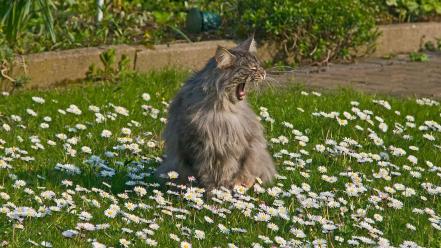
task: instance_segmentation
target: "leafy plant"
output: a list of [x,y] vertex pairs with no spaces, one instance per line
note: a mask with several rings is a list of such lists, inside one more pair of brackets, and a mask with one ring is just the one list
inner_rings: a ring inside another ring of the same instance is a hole
[[441,51],[441,38],[437,39],[436,38],[436,42],[430,41],[429,41],[424,44],[424,48],[429,51]]
[[426,16],[436,14],[441,15],[441,0],[384,0],[385,4],[389,7],[390,12],[398,17],[399,21],[411,21],[416,20],[423,16]]
[[[375,40],[378,34],[375,27],[377,23],[384,23],[419,20],[425,20],[440,13],[441,0],[294,0],[263,0],[259,1],[249,0],[195,0],[187,1],[165,0],[150,1],[136,0],[125,1],[119,0],[106,1],[102,10],[104,14],[102,22],[96,22],[96,0],[32,0],[0,0],[0,41],[7,40],[8,46],[18,54],[110,44],[140,44],[149,46],[182,40],[193,41],[224,38],[233,39],[242,39],[255,31],[258,40],[267,42],[277,47],[277,59],[290,63],[304,63],[325,64],[334,59],[351,59],[356,55],[363,55],[373,50]],[[214,12],[223,16],[221,29],[199,34],[187,34],[184,29],[187,12],[192,7]]]
[[0,17],[1,25],[4,26],[4,31],[8,42],[11,46],[15,46],[22,33],[27,31],[28,25],[32,24],[38,24],[38,20],[40,19],[47,32],[47,34],[53,42],[56,42],[56,38],[54,30],[54,23],[51,11],[54,5],[51,0],[35,0],[31,1],[27,0],[0,0],[0,6],[6,6],[0,12]]
[[[118,0],[106,1],[102,10],[104,14],[102,22],[97,23],[96,18],[96,0],[86,0],[82,1],[72,0],[67,1],[55,0],[50,0],[51,12],[53,16],[53,30],[57,39],[55,44],[49,35],[42,35],[42,29],[44,25],[44,20],[41,14],[29,15],[28,25],[23,26],[13,47],[15,53],[30,53],[71,48],[95,46],[106,44],[140,44],[150,46],[154,44],[161,44],[181,39],[189,41],[225,37],[223,32],[188,36],[183,28],[185,24],[186,11],[193,6],[204,10],[208,9],[222,13],[226,10],[224,1],[216,0],[212,1],[206,0],[178,1],[170,0],[146,1],[138,0],[124,1]],[[0,6],[7,6],[14,0],[0,0]],[[0,9],[3,17],[9,7]],[[0,40],[6,38],[0,31]],[[19,0],[24,3],[33,1]],[[231,37],[230,33],[227,37]]]
[[359,48],[363,45],[366,49],[360,53],[366,53],[371,51],[375,40],[378,35],[375,26],[375,20],[370,9],[366,8],[361,2],[350,0],[318,0],[314,1],[306,0],[293,1],[289,0],[264,0],[260,1],[244,0],[238,2],[238,13],[234,13],[230,16],[232,23],[235,23],[238,33],[244,36],[254,32],[262,39],[266,39],[275,44],[278,49],[279,57],[290,63],[302,61],[319,64],[325,64],[334,59],[349,59],[356,54],[360,54]]
[[31,79],[27,75],[22,75],[15,78],[10,75],[13,67],[18,65],[14,62],[15,55],[12,49],[8,45],[4,44],[0,41],[0,86],[1,91],[8,90],[11,92],[18,88],[22,86]]
[[429,58],[427,54],[423,53],[415,52],[413,52],[409,54],[409,59],[413,62],[424,62],[429,61]]
[[116,62],[116,51],[113,47],[100,54],[100,59],[104,68],[98,68],[94,63],[90,66],[88,71],[86,74],[88,80],[95,81],[107,81],[116,82],[120,80],[124,76],[128,74],[132,71],[129,66],[130,66],[130,60],[126,55],[122,55],[120,61]]
[[8,46],[4,44],[0,44],[0,85],[3,85],[5,81],[6,82],[14,82],[15,80],[8,75],[11,67],[14,55],[13,56],[13,51]]

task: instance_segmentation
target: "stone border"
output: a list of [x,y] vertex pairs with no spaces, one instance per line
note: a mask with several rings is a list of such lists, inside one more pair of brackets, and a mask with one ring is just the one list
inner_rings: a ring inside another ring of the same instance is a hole
[[[36,88],[47,88],[53,86],[57,83],[63,81],[73,81],[85,78],[90,65],[94,64],[98,67],[102,67],[102,63],[100,60],[100,54],[110,48],[115,48],[118,62],[123,54],[129,58],[131,68],[141,72],[168,67],[176,66],[189,69],[195,69],[204,65],[208,59],[212,57],[217,46],[220,45],[231,48],[236,44],[232,41],[220,40],[203,42],[155,46],[151,49],[141,46],[136,46],[120,45],[73,49],[60,51],[46,52],[21,56],[17,58],[15,64],[12,74],[12,78],[22,75],[27,75],[31,80],[25,84],[25,88],[29,89]],[[26,66],[17,66],[23,63],[23,59]]]
[[[50,87],[61,81],[70,80],[76,80],[85,78],[89,66],[93,64],[101,66],[99,55],[106,50],[112,47],[116,49],[118,60],[124,53],[130,60],[131,66],[136,70],[141,72],[168,67],[179,67],[187,69],[197,69],[203,66],[209,58],[213,56],[218,45],[229,47],[235,46],[235,42],[230,40],[217,40],[213,41],[208,41],[182,44],[162,45],[155,46],[151,49],[141,46],[132,46],[124,45],[83,48],[52,52],[46,52],[21,56],[17,58],[16,64],[22,64],[23,60],[26,66],[14,66],[15,70],[11,73],[14,78],[20,75],[27,75],[31,80],[25,86],[25,88],[45,88]],[[441,38],[441,23],[430,22],[428,23],[417,23],[388,25],[380,26],[379,29],[382,34],[378,39],[376,51],[373,55],[378,57],[391,54],[406,53],[416,51],[423,46],[426,41],[434,41],[438,38]],[[263,59],[270,59],[272,55],[270,50],[262,48],[261,55],[263,55]]]
[[425,43],[429,41],[436,42],[436,38],[441,39],[441,23],[437,22],[430,22],[426,23],[409,23],[403,24],[383,25],[379,26],[379,30],[382,34],[377,41],[377,45],[376,50],[373,55],[379,57],[394,54],[414,52],[423,47]]

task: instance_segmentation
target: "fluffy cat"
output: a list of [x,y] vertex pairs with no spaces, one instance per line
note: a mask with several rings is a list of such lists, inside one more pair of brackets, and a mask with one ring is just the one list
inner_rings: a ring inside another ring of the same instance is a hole
[[266,74],[256,58],[256,48],[254,38],[251,37],[233,49],[218,47],[215,56],[209,60],[205,67],[190,78],[177,94],[170,105],[167,124],[163,136],[165,143],[165,159],[157,170],[157,176],[164,178],[169,171],[175,171],[179,173],[180,183],[185,183],[188,177],[192,176],[196,178],[199,184],[209,190],[221,187],[231,188],[237,185],[250,187],[258,177],[264,182],[271,181],[276,172],[272,159],[267,150],[263,129],[256,115],[249,106],[245,99],[247,89],[253,84],[265,79]]

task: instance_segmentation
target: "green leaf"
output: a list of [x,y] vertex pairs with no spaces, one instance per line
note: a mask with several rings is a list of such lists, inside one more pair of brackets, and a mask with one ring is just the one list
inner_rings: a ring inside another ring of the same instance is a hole
[[411,12],[415,12],[417,9],[418,11],[419,5],[416,1],[412,0],[406,0],[408,1],[404,1],[404,4],[409,11]]
[[389,6],[397,6],[398,5],[397,0],[386,0],[386,4]]
[[169,22],[173,15],[173,13],[159,11],[155,11],[152,13],[154,17],[156,22],[161,25],[167,24]]
[[414,62],[425,62],[429,61],[429,59],[428,55],[424,53],[413,52],[409,54],[409,59]]
[[45,28],[53,43],[57,42],[55,38],[54,24],[52,14],[52,9],[54,5],[51,0],[37,0],[33,1],[27,0],[10,0],[8,6],[5,11],[0,11],[1,24],[4,25],[5,33],[9,44],[13,47],[17,44],[17,40],[21,34],[28,28],[29,22],[32,18],[36,18],[40,17],[43,19]]
[[51,10],[53,7],[54,6],[51,0],[38,0],[37,3],[39,3],[39,6],[41,9],[42,18],[44,19],[44,24],[46,29],[49,33],[49,35],[53,43],[56,43],[56,37],[54,29],[54,22]]

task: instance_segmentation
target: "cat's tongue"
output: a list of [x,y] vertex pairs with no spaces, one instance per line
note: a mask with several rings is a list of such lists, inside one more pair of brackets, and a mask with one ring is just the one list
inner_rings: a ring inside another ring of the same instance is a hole
[[245,96],[245,83],[242,83],[238,85],[236,91],[236,95],[238,99],[239,100],[243,100]]

